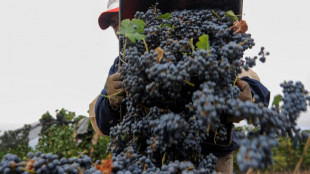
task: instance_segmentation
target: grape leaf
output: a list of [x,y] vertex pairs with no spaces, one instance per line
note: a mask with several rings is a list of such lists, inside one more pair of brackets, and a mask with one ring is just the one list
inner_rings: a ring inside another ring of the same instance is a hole
[[281,102],[282,98],[282,95],[278,94],[280,95],[276,95],[273,100],[272,106],[274,106],[274,105],[278,107],[280,102]]
[[245,20],[240,20],[242,21],[236,21],[232,24],[234,25],[229,28],[231,29],[237,33],[240,33],[245,34],[248,29],[248,26]]
[[206,50],[210,50],[209,39],[209,35],[205,34],[201,36],[200,35],[199,40],[196,44],[197,48],[200,49]]
[[168,20],[172,18],[171,14],[170,13],[166,13],[161,15],[157,18],[160,19],[164,19]]
[[117,34],[122,34],[129,38],[132,43],[136,43],[136,40],[146,39],[146,35],[144,35],[144,28],[145,24],[143,20],[139,19],[134,19],[132,20],[126,19],[121,22],[119,33],[118,31]]
[[160,63],[162,59],[164,54],[164,50],[162,48],[158,47],[154,50],[154,53],[157,53],[157,59],[156,63]]
[[227,11],[225,14],[225,17],[228,17],[231,22],[238,21],[239,20],[237,16],[236,16],[232,10],[229,10],[231,11]]

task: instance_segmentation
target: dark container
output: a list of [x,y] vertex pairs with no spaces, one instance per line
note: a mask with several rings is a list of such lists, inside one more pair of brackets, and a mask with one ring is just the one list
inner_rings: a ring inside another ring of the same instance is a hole
[[164,13],[169,12],[176,9],[180,10],[185,9],[205,9],[209,8],[214,9],[220,9],[228,11],[229,10],[233,10],[236,15],[240,15],[239,17],[241,20],[242,14],[243,4],[243,0],[120,0],[120,18],[121,20],[126,19],[132,19],[137,11],[145,11],[153,6],[157,1],[159,4],[158,9],[159,9]]

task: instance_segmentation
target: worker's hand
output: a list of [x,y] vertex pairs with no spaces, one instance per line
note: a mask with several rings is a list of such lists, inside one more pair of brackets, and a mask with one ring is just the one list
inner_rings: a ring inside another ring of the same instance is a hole
[[[244,102],[248,100],[252,101],[252,95],[250,87],[248,83],[244,81],[240,80],[237,81],[237,86],[238,86],[240,90],[240,94],[239,99]],[[239,122],[244,119],[242,117],[231,116],[227,117],[227,121],[235,123],[239,123]]]
[[108,77],[105,85],[106,91],[109,97],[109,103],[112,109],[117,110],[122,102],[125,96],[125,93],[123,87],[122,89],[122,84],[121,77],[119,72],[118,72],[114,74],[113,74]]
[[240,94],[239,99],[244,102],[248,100],[250,100],[251,101],[253,97],[252,96],[251,90],[249,84],[247,82],[240,80],[237,81],[237,86],[238,86],[240,90]]

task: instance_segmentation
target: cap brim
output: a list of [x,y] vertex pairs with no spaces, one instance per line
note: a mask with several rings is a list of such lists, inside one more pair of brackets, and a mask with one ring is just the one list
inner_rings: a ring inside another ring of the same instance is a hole
[[101,29],[103,30],[107,29],[110,25],[111,24],[109,19],[107,18],[109,18],[109,14],[117,12],[119,12],[119,7],[115,8],[104,12],[103,13],[102,12],[98,19],[98,22]]

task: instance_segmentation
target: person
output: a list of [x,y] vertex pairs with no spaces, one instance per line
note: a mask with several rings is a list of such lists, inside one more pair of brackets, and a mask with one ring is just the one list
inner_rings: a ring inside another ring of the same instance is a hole
[[[120,107],[125,96],[125,92],[122,89],[122,83],[120,74],[118,70],[118,56],[114,62],[109,71],[108,77],[106,81],[105,86],[100,95],[93,100],[89,106],[89,113],[92,126],[96,133],[102,136],[106,136],[109,135],[110,128],[120,122]],[[238,139],[233,128],[233,123],[237,123],[241,121],[241,118],[233,117],[229,117],[228,121],[231,126],[232,124],[228,143],[222,146],[211,144],[206,144],[208,151],[214,154],[219,158],[216,167],[216,171],[220,173],[233,173],[233,157],[232,152],[239,149]],[[269,103],[270,93],[266,87],[260,83],[260,80],[256,73],[250,69],[249,71],[243,71],[238,76],[241,80],[239,87],[241,90],[239,98],[243,101],[249,100],[253,101],[256,94],[259,98],[267,107]],[[100,15],[98,20],[100,28],[104,30],[111,26],[114,30],[117,37],[118,38],[117,32],[119,31],[119,0],[109,0],[107,7],[108,10],[104,12]],[[110,96],[115,95],[109,98],[103,96]]]
[[[108,77],[106,81],[104,89],[101,91],[101,95],[97,96],[91,103],[89,107],[90,120],[95,131],[101,136],[105,135],[109,135],[110,128],[118,123],[120,118],[120,105],[125,96],[124,92],[119,93],[122,87],[122,81],[121,83],[120,72],[116,70],[118,70],[118,56],[114,61],[114,62],[109,71]],[[117,33],[119,30],[119,0],[109,0],[107,6],[107,11],[103,12],[99,17],[98,22],[101,29],[104,30],[111,26],[115,32],[117,39],[118,37]],[[110,98],[105,97],[102,95],[108,96],[113,94],[118,94]]]

